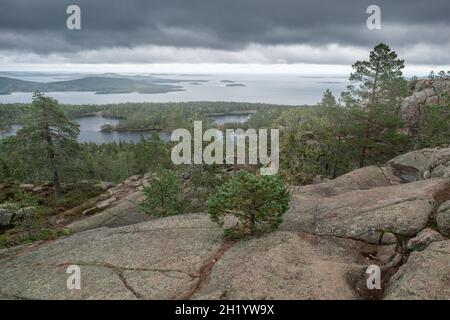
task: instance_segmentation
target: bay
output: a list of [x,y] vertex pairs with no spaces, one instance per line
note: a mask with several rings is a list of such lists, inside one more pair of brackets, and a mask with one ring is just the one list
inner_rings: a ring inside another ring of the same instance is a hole
[[[189,82],[178,83],[183,87],[184,91],[155,94],[128,93],[120,94],[96,94],[92,92],[51,92],[45,93],[62,103],[69,104],[103,104],[133,102],[177,102],[200,101],[226,101],[294,105],[315,104],[319,102],[325,90],[330,89],[338,97],[348,84],[346,77],[318,77],[295,75],[268,74],[264,75],[256,74],[223,74],[219,75],[158,75],[163,78],[186,81],[188,79],[196,79]],[[0,95],[0,103],[30,103],[32,93],[15,92],[9,95]],[[39,82],[50,81],[40,75]],[[208,82],[195,82],[202,80]],[[26,80],[32,80],[29,76]]]

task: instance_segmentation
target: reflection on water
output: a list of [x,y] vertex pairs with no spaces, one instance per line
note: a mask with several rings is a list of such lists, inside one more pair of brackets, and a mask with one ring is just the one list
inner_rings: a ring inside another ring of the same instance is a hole
[[211,118],[213,118],[215,124],[218,125],[222,125],[228,123],[243,123],[249,120],[251,114],[228,114],[223,115],[219,115],[211,116]]
[[6,137],[9,136],[17,134],[15,133],[22,127],[19,125],[11,125],[11,127],[9,131],[0,131],[0,138]]
[[[81,142],[93,142],[98,144],[123,141],[130,142],[139,142],[143,136],[143,138],[147,138],[151,135],[151,131],[139,132],[102,132],[100,131],[103,125],[113,125],[117,124],[119,120],[115,119],[95,116],[89,116],[76,119],[80,126],[80,133],[78,139]],[[170,133],[166,132],[158,132],[160,139],[165,142],[170,141]]]

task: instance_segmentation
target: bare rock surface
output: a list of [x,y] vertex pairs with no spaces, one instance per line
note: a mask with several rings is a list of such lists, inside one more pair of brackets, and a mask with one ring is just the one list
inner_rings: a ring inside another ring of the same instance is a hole
[[[257,298],[274,299],[300,298],[337,299],[354,299],[358,298],[347,279],[348,275],[365,267],[369,263],[360,252],[371,246],[356,241],[343,239],[321,238],[297,232],[279,231],[265,236],[236,243],[224,240],[221,229],[211,223],[207,215],[190,214],[160,219],[115,229],[105,228],[76,233],[72,236],[31,248],[24,248],[9,255],[4,255],[0,262],[0,293],[3,297],[18,299],[176,299],[221,298],[250,299]],[[66,286],[67,277],[66,270],[69,265],[80,265],[82,290],[68,290]]]
[[[0,293],[5,297],[28,299],[125,299],[145,298],[149,299],[176,298],[190,290],[197,280],[197,272],[223,245],[222,230],[210,222],[206,215],[183,215],[114,229],[104,228],[77,233],[69,237],[45,244],[29,250],[24,249],[19,253],[8,255],[0,261]],[[66,286],[67,275],[66,270],[69,265],[78,265],[81,269],[82,290],[68,290]]]
[[276,232],[266,236],[238,243],[228,250],[216,264],[206,284],[192,298],[197,299],[358,299],[359,297],[347,279],[349,275],[365,268],[368,262],[360,252],[356,241],[350,240],[329,239],[321,238],[301,233],[289,232]]

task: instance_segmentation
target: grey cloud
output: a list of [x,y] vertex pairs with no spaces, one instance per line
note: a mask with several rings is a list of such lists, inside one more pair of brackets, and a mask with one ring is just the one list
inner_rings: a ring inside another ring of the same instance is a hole
[[[2,0],[0,6],[0,50],[15,50],[45,55],[56,53],[70,56],[79,52],[117,48],[130,49],[148,46],[157,46],[239,52],[255,44],[266,46],[308,45],[318,47],[334,44],[359,48],[372,46],[382,40],[399,50],[421,45],[430,45],[438,50],[450,44],[450,22],[448,18],[450,11],[450,0],[423,1],[419,0],[370,0],[229,0],[225,1],[211,0],[70,0]],[[82,10],[82,31],[70,31],[65,28],[66,9],[69,4],[78,4]],[[368,4],[378,4],[382,10],[383,29],[371,31],[365,27]],[[416,55],[414,60],[424,59]]]

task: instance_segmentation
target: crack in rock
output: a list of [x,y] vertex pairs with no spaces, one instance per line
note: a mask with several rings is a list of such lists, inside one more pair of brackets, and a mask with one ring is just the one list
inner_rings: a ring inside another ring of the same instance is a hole
[[235,240],[229,240],[224,243],[212,257],[200,268],[199,272],[195,275],[198,279],[195,283],[190,289],[174,298],[177,300],[188,300],[192,298],[199,290],[203,288],[204,284],[208,278],[214,266],[217,262],[227,251],[233,247],[236,242]]

